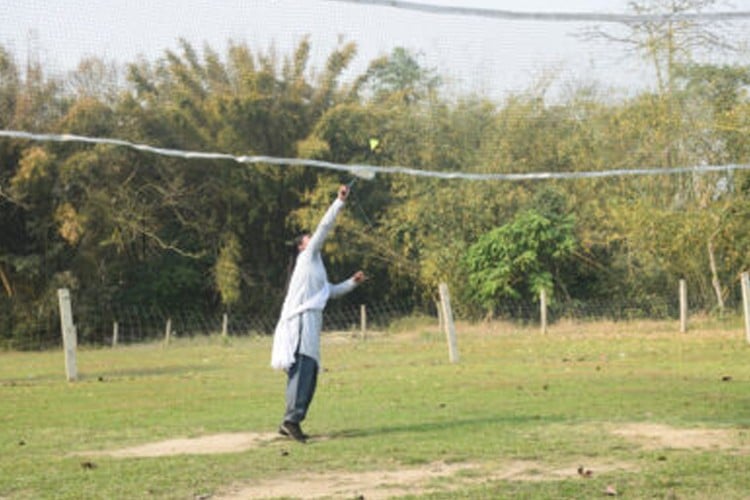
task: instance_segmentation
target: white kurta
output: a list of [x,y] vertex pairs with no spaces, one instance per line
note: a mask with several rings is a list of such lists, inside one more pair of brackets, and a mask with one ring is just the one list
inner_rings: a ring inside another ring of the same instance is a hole
[[333,227],[336,217],[345,203],[337,198],[328,209],[312,235],[305,249],[298,255],[283,305],[279,321],[275,329],[271,365],[275,369],[286,370],[293,364],[295,352],[299,346],[299,352],[314,359],[320,364],[320,334],[322,326],[322,312],[329,297],[335,298],[351,291],[357,286],[352,278],[334,285],[328,282],[326,270],[322,260],[321,251],[325,239]]

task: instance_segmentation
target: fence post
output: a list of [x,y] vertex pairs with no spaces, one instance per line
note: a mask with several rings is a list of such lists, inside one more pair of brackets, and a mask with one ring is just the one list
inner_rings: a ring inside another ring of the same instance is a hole
[[168,318],[165,329],[165,335],[164,346],[169,345],[171,338],[171,318]]
[[547,331],[547,301],[546,290],[542,289],[540,293],[540,313],[541,333],[546,335]]
[[222,337],[227,337],[228,333],[228,314],[224,312],[222,319]]
[[446,283],[440,283],[439,288],[444,321],[449,350],[449,358],[452,363],[457,363],[459,359],[456,337],[456,333],[450,303],[450,299],[448,287]]
[[113,348],[117,347],[118,342],[119,330],[119,325],[117,321],[116,320],[113,324],[113,328],[112,345]]
[[750,344],[750,276],[748,272],[743,272],[741,275],[741,282],[743,302],[743,307],[745,326],[746,341]]
[[438,319],[438,323],[439,331],[444,331],[444,319],[443,308],[440,300],[436,298],[435,303]]
[[686,333],[687,329],[687,317],[688,313],[687,294],[687,287],[685,279],[680,279],[679,284],[679,293],[680,315],[680,333]]
[[68,289],[58,289],[58,294],[62,333],[65,358],[65,364],[67,380],[73,381],[77,380],[77,365],[76,361],[77,339],[77,333],[73,321],[70,294]]
[[361,339],[364,340],[366,339],[367,323],[367,316],[366,305],[362,304],[360,306],[360,327]]

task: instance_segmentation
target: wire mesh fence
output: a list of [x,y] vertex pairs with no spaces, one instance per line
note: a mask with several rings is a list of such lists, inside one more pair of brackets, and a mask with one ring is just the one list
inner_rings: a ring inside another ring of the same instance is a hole
[[[74,301],[73,310],[79,343],[92,345],[127,344],[152,341],[169,338],[183,338],[212,335],[247,336],[273,334],[278,318],[278,311],[240,312],[219,312],[195,309],[165,308],[154,305],[135,307],[117,307],[103,311]],[[368,328],[386,329],[392,321],[416,313],[407,303],[382,302],[368,305],[349,304],[329,307],[324,315],[324,328],[329,331],[356,330],[362,329],[363,309]]]
[[[172,307],[168,308],[153,304],[126,307],[108,304],[90,304],[78,302],[73,294],[72,311],[79,345],[102,346],[160,341],[169,338],[186,338],[216,335],[241,336],[260,336],[272,334],[278,319],[278,311],[272,310],[253,312],[219,312],[207,309]],[[583,321],[599,320],[624,321],[660,320],[677,322],[680,318],[679,298],[676,293],[674,297],[648,297],[637,300],[597,301],[558,300],[546,305],[544,317],[553,330],[555,322],[564,320]],[[436,327],[440,324],[436,305],[421,308],[407,301],[383,301],[364,304],[336,303],[327,308],[324,315],[324,330],[358,332],[363,328],[376,331],[386,331],[396,322],[407,317],[418,316],[434,318]],[[0,319],[0,348],[7,350],[38,350],[60,348],[62,344],[60,316],[56,306],[22,317],[12,310],[12,304],[5,299],[0,305],[3,315]],[[539,301],[518,302],[500,303],[491,317],[526,324],[537,324],[541,322],[542,312]],[[688,314],[742,316],[742,304],[736,300],[728,300],[720,312],[712,305],[692,298],[687,305]],[[479,319],[459,309],[452,312],[457,321]]]

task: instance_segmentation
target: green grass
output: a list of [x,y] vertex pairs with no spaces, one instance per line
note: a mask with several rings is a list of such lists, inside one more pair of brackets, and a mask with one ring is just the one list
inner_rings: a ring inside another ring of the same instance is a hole
[[[513,460],[544,464],[550,469],[573,468],[586,463],[618,463],[628,466],[595,474],[593,478],[566,477],[555,480],[478,480],[422,496],[428,498],[589,498],[602,496],[606,485],[615,483],[622,497],[635,498],[747,498],[750,483],[750,383],[750,352],[739,321],[705,321],[681,336],[675,323],[555,324],[546,337],[535,329],[506,325],[458,325],[460,362],[450,365],[444,339],[434,326],[416,321],[412,330],[369,336],[367,341],[325,341],[319,389],[304,430],[331,438],[301,445],[280,440],[240,453],[142,458],[82,457],[75,452],[114,449],[166,439],[232,432],[275,432],[283,409],[284,376],[269,369],[270,338],[179,340],[165,349],[159,344],[79,351],[79,381],[66,383],[62,352],[0,353],[0,498],[169,498],[192,499],[263,479],[318,472],[390,470],[439,462],[477,464],[488,470]],[[730,429],[737,440],[727,449],[650,449],[612,433],[613,428],[633,422],[653,422],[680,428]],[[447,485],[457,478],[440,479]],[[96,467],[81,467],[88,460]]]

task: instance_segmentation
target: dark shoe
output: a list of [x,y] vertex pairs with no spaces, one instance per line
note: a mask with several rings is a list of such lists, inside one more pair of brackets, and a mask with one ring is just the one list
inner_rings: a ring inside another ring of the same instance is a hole
[[309,436],[304,433],[301,428],[299,424],[294,422],[285,421],[281,425],[279,429],[279,433],[283,435],[287,436],[299,442],[304,443],[306,442]]

